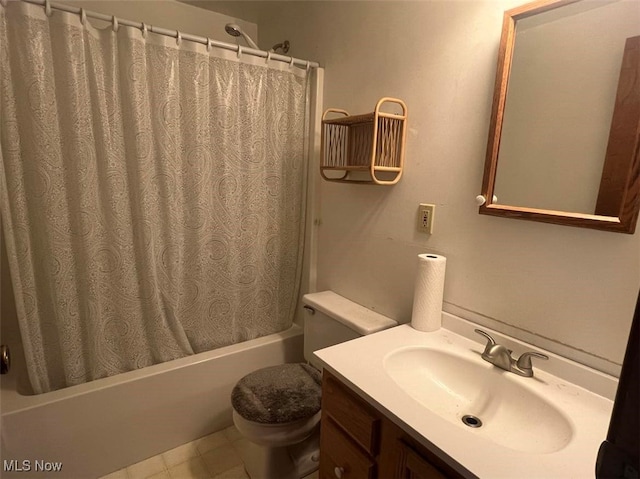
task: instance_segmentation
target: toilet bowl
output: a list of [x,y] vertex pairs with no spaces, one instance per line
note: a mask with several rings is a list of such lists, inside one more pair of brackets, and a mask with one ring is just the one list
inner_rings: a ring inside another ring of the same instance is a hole
[[297,479],[309,475],[318,469],[319,459],[319,447],[320,411],[309,418],[282,424],[266,425],[247,420],[234,411],[233,420],[236,427],[239,431],[249,442],[246,456],[243,460],[246,471],[251,479],[263,478],[268,479]]
[[[244,458],[245,468],[252,479],[262,478],[269,479],[296,479],[312,472],[317,468],[318,459],[317,448],[318,439],[307,440],[314,435],[318,435],[320,419],[321,373],[313,367],[303,363],[293,363],[259,369],[245,376],[237,383],[232,392],[233,421],[238,430],[253,446],[248,457]],[[290,447],[308,442],[310,447]]]
[[321,413],[319,411],[311,417],[281,424],[263,424],[248,420],[244,418],[234,410],[233,413],[233,420],[236,427],[241,434],[248,439],[256,444],[264,446],[279,447],[288,446],[302,442],[315,432],[320,422]]
[[305,341],[304,350],[305,359],[311,364],[301,363],[286,364],[259,369],[243,377],[236,385],[232,393],[233,421],[239,432],[248,440],[247,451],[243,458],[247,474],[253,479],[299,479],[319,469],[319,447],[321,383],[321,365],[312,352],[317,350],[397,325],[397,322],[354,303],[330,291],[304,295],[305,309],[311,314],[305,319],[304,330]]

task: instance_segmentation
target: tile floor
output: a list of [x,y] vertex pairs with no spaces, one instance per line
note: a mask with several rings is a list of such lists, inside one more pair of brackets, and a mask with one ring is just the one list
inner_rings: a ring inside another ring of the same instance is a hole
[[[244,469],[242,457],[246,452],[247,440],[242,437],[235,427],[233,426],[217,432],[127,467],[105,476],[99,479],[249,479]],[[304,479],[317,479],[319,473],[315,472]]]

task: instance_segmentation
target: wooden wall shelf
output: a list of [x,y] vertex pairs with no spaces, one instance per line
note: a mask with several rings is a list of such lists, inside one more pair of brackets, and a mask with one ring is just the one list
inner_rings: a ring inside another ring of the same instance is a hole
[[[383,97],[376,105],[374,112],[366,114],[351,116],[344,110],[330,108],[325,111],[322,118],[321,162],[320,169],[322,177],[327,181],[387,185],[396,184],[401,179],[404,163],[404,151],[406,136],[407,107],[403,101],[395,98]],[[386,103],[398,104],[402,110],[402,114],[381,112],[381,107]],[[339,114],[343,117],[328,119],[329,114]],[[368,174],[353,174],[358,172],[363,172]]]

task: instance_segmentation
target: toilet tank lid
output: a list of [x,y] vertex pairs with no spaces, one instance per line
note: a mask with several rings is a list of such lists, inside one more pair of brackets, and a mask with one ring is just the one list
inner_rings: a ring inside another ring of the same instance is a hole
[[350,328],[363,335],[371,334],[386,329],[396,326],[398,323],[394,320],[351,301],[337,294],[330,290],[321,292],[305,294],[302,301],[307,305],[323,313]]

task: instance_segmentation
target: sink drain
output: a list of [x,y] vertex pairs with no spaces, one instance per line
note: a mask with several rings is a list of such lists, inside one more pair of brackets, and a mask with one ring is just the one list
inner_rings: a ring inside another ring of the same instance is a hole
[[478,428],[482,426],[482,422],[478,417],[471,415],[466,415],[462,417],[462,422],[466,425],[473,428]]

